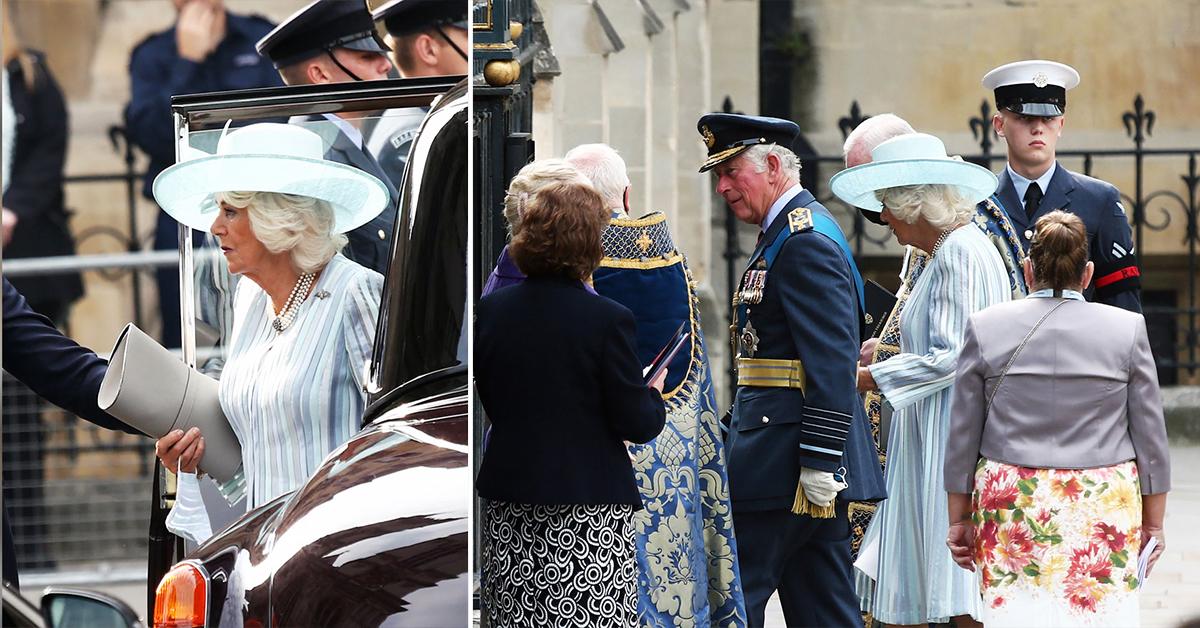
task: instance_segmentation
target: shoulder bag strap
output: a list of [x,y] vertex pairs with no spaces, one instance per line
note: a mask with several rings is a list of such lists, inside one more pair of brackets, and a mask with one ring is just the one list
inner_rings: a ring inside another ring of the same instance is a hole
[[1036,331],[1053,312],[1067,302],[1067,300],[1062,300],[1042,315],[1042,316],[1035,324],[1026,335],[1003,368],[988,400],[985,412],[985,419],[990,412],[990,408],[1006,375],[1018,356]]

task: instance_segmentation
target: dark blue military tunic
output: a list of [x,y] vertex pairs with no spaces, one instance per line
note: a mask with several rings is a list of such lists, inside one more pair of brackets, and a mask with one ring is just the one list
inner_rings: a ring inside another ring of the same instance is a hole
[[[798,207],[831,218],[809,191],[801,191],[771,223],[750,259],[743,284],[753,271],[766,271],[760,303],[739,305],[739,357],[772,360],[799,360],[804,374],[804,388],[738,386],[729,441],[729,470],[733,503],[737,509],[790,509],[795,495],[801,466],[832,472],[844,469],[848,488],[839,493],[839,499],[856,501],[881,500],[886,492],[856,387],[861,315],[853,281],[853,270],[837,242],[808,225],[791,232],[790,216]],[[780,237],[787,239],[770,263],[763,254]],[[753,329],[753,356],[746,342],[747,321]]]
[[335,162],[355,167],[381,180],[389,191],[389,203],[381,212],[365,224],[345,233],[349,241],[343,253],[346,257],[365,267],[386,275],[393,230],[398,210],[398,191],[380,164],[365,148],[359,146],[327,118],[321,115],[294,118],[292,122],[301,124],[320,135],[328,147],[325,158]]
[[1109,183],[1070,171],[1058,163],[1035,215],[1031,220],[1020,210],[1023,206],[1007,168],[999,174],[997,193],[1009,215],[1026,251],[1028,252],[1033,226],[1040,217],[1054,210],[1063,210],[1077,215],[1085,224],[1088,236],[1089,258],[1095,265],[1094,283],[1084,292],[1087,299],[1141,313],[1140,270],[1137,263],[1130,227],[1120,200],[1120,192]]

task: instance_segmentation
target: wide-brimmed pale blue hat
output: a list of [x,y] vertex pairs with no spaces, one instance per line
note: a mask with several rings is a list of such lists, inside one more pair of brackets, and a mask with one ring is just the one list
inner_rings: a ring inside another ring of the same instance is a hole
[[883,208],[875,193],[879,190],[910,185],[935,184],[954,185],[972,203],[978,203],[994,193],[998,184],[996,176],[985,168],[947,155],[943,142],[935,136],[919,133],[898,136],[880,144],[871,152],[872,162],[841,171],[830,180],[830,189],[837,197],[849,204],[869,211],[882,212]]
[[300,126],[276,123],[259,123],[236,129],[225,134],[219,139],[215,155],[189,148],[181,162],[171,166],[157,176],[152,187],[155,201],[175,220],[193,229],[209,231],[218,209],[213,197],[218,192],[271,192],[313,197],[328,202],[334,210],[334,233],[344,233],[366,223],[383,211],[391,200],[384,182],[354,167],[325,159],[324,143],[319,135]]

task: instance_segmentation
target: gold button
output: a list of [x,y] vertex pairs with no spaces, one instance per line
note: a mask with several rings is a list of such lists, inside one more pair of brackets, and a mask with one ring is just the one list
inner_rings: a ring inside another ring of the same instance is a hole
[[1025,238],[1028,239],[1032,239],[1033,234],[1034,235],[1032,230],[1026,230],[1024,233]]
[[762,419],[762,423],[766,424],[767,422],[768,424],[770,419],[767,416],[763,416]]
[[386,238],[386,234],[384,230],[381,229],[378,231],[378,235],[381,240],[385,240]]

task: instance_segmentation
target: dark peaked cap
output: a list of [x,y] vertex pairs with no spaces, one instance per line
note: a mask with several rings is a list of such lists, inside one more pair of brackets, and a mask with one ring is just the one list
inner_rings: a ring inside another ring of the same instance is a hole
[[335,48],[341,48],[385,54],[389,49],[379,38],[365,0],[314,0],[281,23],[257,43],[256,48],[260,54],[270,59],[276,68],[283,68]]
[[721,163],[737,156],[752,146],[762,144],[777,144],[789,150],[800,131],[798,125],[788,120],[770,117],[722,113],[710,113],[701,117],[697,124],[697,128],[708,149],[707,159],[698,171],[705,172]]
[[383,22],[388,33],[394,36],[399,36],[423,30],[430,27],[446,24],[465,29],[467,28],[467,2],[463,0],[389,0],[375,10],[372,15],[375,20]]

